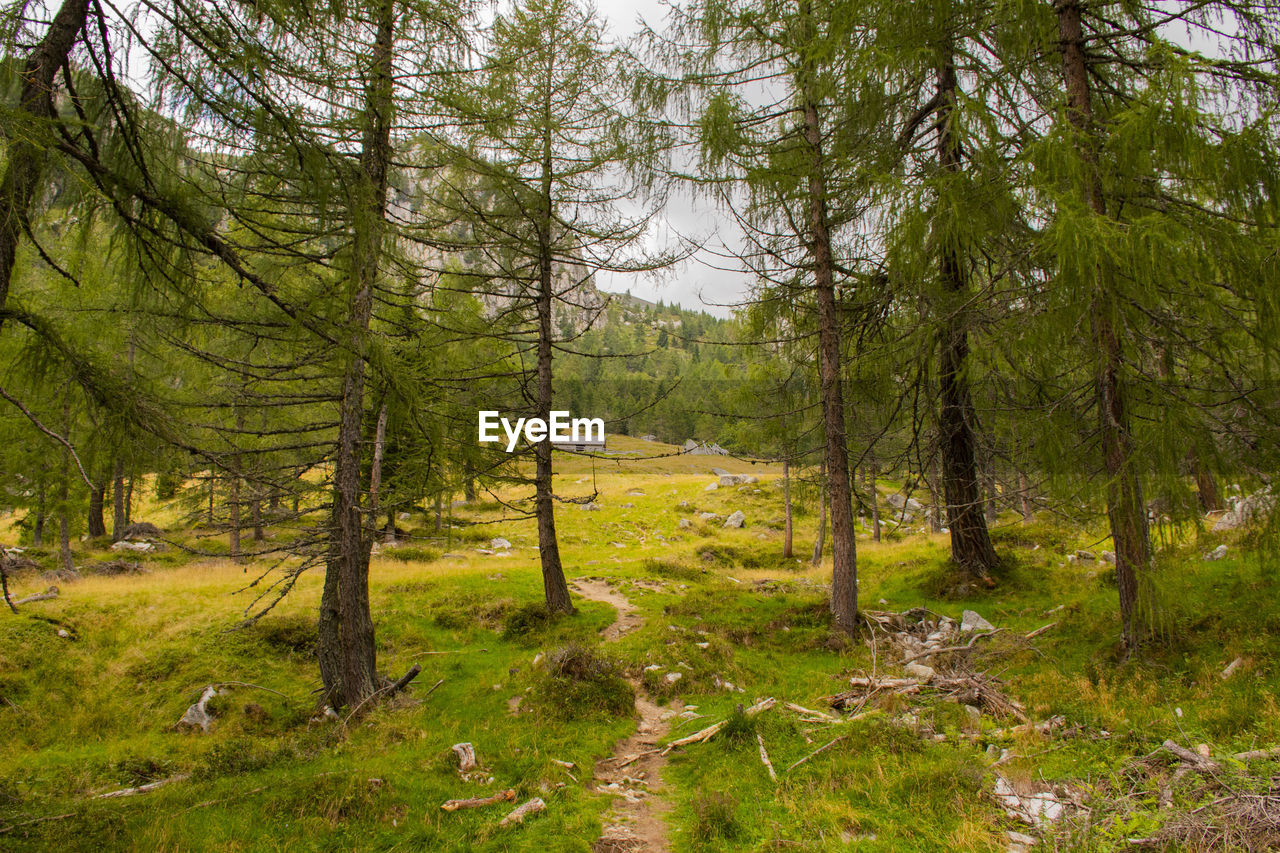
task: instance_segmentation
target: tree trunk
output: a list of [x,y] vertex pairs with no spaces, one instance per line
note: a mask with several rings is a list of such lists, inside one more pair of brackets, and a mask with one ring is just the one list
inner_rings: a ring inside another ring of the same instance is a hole
[[66,62],[87,18],[89,0],[64,0],[45,35],[28,56],[21,71],[21,89],[16,113],[27,121],[17,122],[6,130],[5,171],[0,183],[0,310],[6,305],[20,240],[33,203],[40,190],[45,168],[45,151],[40,141],[48,131],[44,125],[57,117],[53,96],[53,79]]
[[[238,563],[242,562],[241,547],[241,455],[238,449],[232,454],[229,481],[229,517],[230,521],[229,540],[229,551],[232,561]],[[244,425],[243,410],[236,406],[235,424],[237,436],[235,440],[239,441]]]
[[988,525],[995,525],[998,521],[998,505],[997,501],[998,485],[994,460],[988,452],[985,458],[986,463],[984,467],[985,515]]
[[128,524],[125,507],[124,468],[122,459],[117,458],[114,464],[112,487],[113,505],[112,541],[119,541],[123,535],[124,530]]
[[135,477],[131,474],[127,478],[127,482],[124,509],[124,519],[126,527],[132,523],[133,492],[134,492]]
[[[833,546],[833,565],[831,609],[837,628],[849,634],[855,631],[858,612],[858,596],[855,531],[852,504],[852,487],[848,462],[841,369],[840,320],[835,298],[834,265],[827,216],[827,193],[823,139],[813,59],[808,57],[800,72],[800,91],[803,102],[804,138],[809,155],[807,237],[809,254],[813,262],[819,326],[819,365],[828,472],[831,494],[831,522]],[[809,0],[802,1],[799,14],[810,37],[814,36]]]
[[443,522],[443,490],[436,493],[434,504],[434,530],[437,534],[442,530]]
[[930,458],[929,471],[929,486],[931,497],[930,529],[932,533],[941,533],[943,526],[944,499],[941,492],[940,484],[938,454],[934,453]]
[[395,512],[388,508],[386,515],[386,521],[383,530],[383,540],[384,544],[395,544],[397,540]]
[[[975,414],[966,370],[969,348],[966,311],[962,307],[968,297],[969,281],[960,246],[949,239],[942,244],[939,261],[940,282],[947,298],[941,332],[939,376],[940,389],[939,426],[943,476],[953,560],[963,569],[975,577],[986,577],[998,563],[982,510],[976,457]],[[958,174],[963,170],[963,155],[955,126],[958,82],[949,44],[947,53],[938,72],[939,107],[937,154],[943,172]]]
[[388,176],[391,157],[390,129],[393,104],[393,51],[395,16],[392,0],[382,0],[374,10],[378,27],[369,63],[359,175],[351,202],[353,244],[350,275],[351,307],[346,330],[348,351],[343,376],[333,485],[332,514],[318,629],[317,653],[324,689],[324,699],[330,707],[359,706],[377,690],[376,651],[368,588],[369,555],[373,537],[364,536],[361,508],[362,446],[366,358],[375,284],[379,274],[386,219]]
[[822,562],[825,545],[825,534],[827,523],[826,488],[826,479],[825,462],[820,466],[819,481],[819,520],[815,540],[812,562],[813,566],[819,566]]
[[105,507],[105,485],[92,487],[89,491],[89,505],[87,517],[87,532],[90,538],[97,538],[106,536],[106,530],[104,517]]
[[783,558],[790,560],[793,556],[793,517],[791,497],[791,486],[789,468],[789,459],[784,457],[783,462],[784,503],[785,515],[785,524]]
[[33,544],[36,548],[42,546],[44,529],[46,521],[46,488],[43,476],[38,483],[37,502],[33,530]]
[[214,520],[215,492],[215,476],[211,469],[208,478],[208,500],[206,516],[206,525],[212,527]]
[[1030,481],[1025,471],[1019,470],[1019,493],[1022,517],[1025,523],[1030,523],[1033,519],[1033,509],[1031,499],[1031,490]]
[[[1117,329],[1117,305],[1106,272],[1100,268],[1090,311],[1091,330],[1096,357],[1096,390],[1105,470],[1107,475],[1107,512],[1116,555],[1116,570],[1122,626],[1122,638],[1126,648],[1131,650],[1148,635],[1150,626],[1140,627],[1137,623],[1140,615],[1152,615],[1141,591],[1140,576],[1151,566],[1151,553],[1146,512],[1135,462],[1122,375],[1122,351]],[[1092,105],[1084,43],[1081,6],[1078,0],[1060,0],[1056,3],[1069,118],[1077,134],[1077,146],[1087,173],[1081,191],[1088,206],[1100,218],[1107,214],[1092,141]]]
[[876,487],[879,473],[878,462],[873,452],[869,457],[868,470],[871,484],[869,490],[871,509],[872,533],[873,541],[878,542],[882,541],[882,529],[878,499],[878,491]]
[[1204,465],[1197,448],[1193,445],[1188,454],[1194,474],[1197,486],[1199,504],[1202,512],[1214,512],[1221,511],[1224,507],[1217,481],[1212,472]]
[[[60,557],[62,569],[73,572],[74,568],[70,543],[69,500],[69,484],[70,450],[64,445],[62,452],[59,486],[59,505],[58,510]],[[69,404],[64,401],[63,408],[63,434],[69,438],[71,425]]]
[[[250,505],[251,510],[252,538],[254,542],[261,542],[265,540],[263,521],[262,502],[259,498],[255,496]],[[256,485],[254,488],[256,494]]]
[[[553,175],[552,102],[553,93],[548,88],[542,105],[544,120],[541,183],[541,208],[537,231],[539,283],[536,302],[538,326],[537,369],[537,417],[549,422],[553,391],[552,380],[552,306],[554,297],[553,266],[553,212],[552,179]],[[554,515],[552,444],[547,440],[535,442],[535,507],[546,605],[551,612],[574,613],[564,574],[559,551]],[[548,80],[552,78],[548,67]]]

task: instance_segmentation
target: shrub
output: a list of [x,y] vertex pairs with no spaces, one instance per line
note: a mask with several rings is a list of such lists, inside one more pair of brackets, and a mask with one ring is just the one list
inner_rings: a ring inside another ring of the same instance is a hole
[[588,647],[572,644],[555,650],[548,656],[545,676],[537,689],[541,703],[562,719],[577,719],[596,716],[616,717],[627,716],[633,712],[635,699],[633,687],[623,677],[621,667],[613,660]]
[[709,842],[714,841],[733,840],[740,835],[741,827],[736,817],[737,803],[730,794],[719,792],[709,792],[696,794],[692,802],[695,818],[693,830],[695,837],[700,840]]
[[516,608],[508,614],[504,623],[502,635],[505,640],[518,640],[525,639],[542,631],[553,622],[554,616],[543,602],[530,602]]

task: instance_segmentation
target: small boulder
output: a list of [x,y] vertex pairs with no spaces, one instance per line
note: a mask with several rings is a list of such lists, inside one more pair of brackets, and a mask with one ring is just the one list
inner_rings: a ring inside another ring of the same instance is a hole
[[1088,562],[1096,560],[1096,556],[1092,551],[1080,549],[1082,550],[1076,550],[1075,555],[1077,559],[1083,562]]
[[964,610],[962,616],[960,631],[967,633],[977,631],[994,631],[995,627],[973,610]]
[[512,546],[508,540],[504,538],[499,537],[491,540],[490,547],[495,550],[509,550]]
[[912,662],[903,667],[908,675],[924,683],[926,683],[934,677],[935,673],[934,668],[916,662]]
[[598,503],[594,502],[591,502],[581,505],[581,511],[598,511],[602,508]]
[[686,518],[681,518],[678,523],[678,527],[681,529],[687,529],[691,527],[691,522]]
[[703,512],[699,514],[699,519],[705,521],[715,520],[720,517],[715,513],[709,512]]
[[719,487],[719,483],[715,482],[711,482],[705,487],[704,491],[709,492],[717,490]]
[[1102,560],[1113,565],[1116,565],[1116,554],[1112,551],[1102,551],[1100,555]]
[[734,512],[729,516],[724,525],[725,529],[734,528],[742,528],[745,523],[745,516],[743,512],[739,510]]
[[1223,559],[1227,555],[1228,549],[1228,545],[1222,544],[1206,554],[1203,559],[1206,561],[1215,561]]

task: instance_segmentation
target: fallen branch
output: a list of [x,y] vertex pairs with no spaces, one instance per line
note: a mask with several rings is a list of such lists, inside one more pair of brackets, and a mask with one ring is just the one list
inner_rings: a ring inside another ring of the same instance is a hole
[[1035,638],[1041,635],[1058,624],[1057,621],[1046,624],[1046,625],[1032,631],[1025,635],[1025,639],[1030,640]]
[[746,709],[745,714],[748,716],[754,716],[775,706],[776,704],[776,698],[770,697],[760,701]]
[[972,650],[975,644],[978,640],[991,637],[1003,631],[1005,629],[997,629],[991,632],[980,634],[975,634],[967,644],[947,647],[924,651],[906,658],[901,663],[904,665],[919,659],[947,653]]
[[662,754],[665,755],[675,748],[697,743],[704,742],[708,740],[726,726],[728,720],[722,720],[707,727],[693,734],[672,742],[664,748]]
[[762,736],[757,731],[757,738],[759,749],[759,754],[762,762],[768,772],[770,779],[777,784],[778,779],[776,773],[766,750]]
[[56,599],[59,595],[59,588],[56,586],[50,586],[44,592],[27,596],[23,598],[11,603],[11,608],[15,605],[21,605],[33,602]]
[[46,816],[31,819],[8,825],[0,828],[0,834],[4,834],[25,826],[39,823],[66,819],[75,816],[75,813],[65,813],[61,814]]
[[830,741],[787,767],[785,772],[789,772],[839,742],[846,739],[847,735],[841,735]]
[[504,827],[514,824],[521,824],[528,815],[544,811],[546,807],[545,803],[541,798],[535,797],[524,803],[518,807],[500,821],[499,826]]
[[1274,746],[1267,749],[1245,751],[1234,755],[1235,759],[1241,761],[1268,759],[1280,757],[1280,746]]
[[189,774],[181,774],[142,785],[94,795],[93,799],[107,799],[131,796],[147,793],[172,783],[189,779]]
[[839,718],[821,711],[812,710],[794,703],[786,703],[784,707],[802,716],[806,717],[815,718],[810,721],[840,722]]
[[516,793],[513,788],[488,797],[479,797],[464,799],[452,799],[447,801],[441,806],[442,810],[450,812],[465,809],[478,808],[506,801],[514,801]]
[[1172,754],[1182,762],[1191,765],[1194,769],[1206,772],[1217,772],[1221,766],[1215,761],[1183,747],[1171,740],[1166,740],[1156,752],[1163,750]]

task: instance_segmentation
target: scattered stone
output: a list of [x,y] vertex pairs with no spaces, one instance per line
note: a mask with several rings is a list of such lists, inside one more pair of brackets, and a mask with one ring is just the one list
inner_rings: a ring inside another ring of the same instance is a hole
[[974,611],[970,610],[964,610],[962,616],[960,630],[965,633],[977,631],[995,631],[994,626]]
[[731,528],[735,529],[744,527],[745,521],[745,516],[743,512],[739,510],[731,514],[726,521],[723,527],[727,529]]
[[1203,559],[1206,561],[1217,561],[1222,559],[1227,555],[1228,547],[1226,544],[1221,544],[1205,555]]
[[1074,555],[1079,560],[1085,562],[1096,561],[1096,555],[1090,551],[1081,549],[1083,550],[1077,550]]
[[911,662],[904,667],[907,674],[922,682],[927,682],[933,679],[935,672],[933,668],[916,662]]
[[705,521],[716,520],[720,518],[716,513],[708,512],[699,513],[699,519]]
[[669,684],[674,684],[680,680],[684,675],[680,672],[675,671],[671,672],[667,672],[663,679]]
[[1116,565],[1116,554],[1112,551],[1102,551],[1100,555],[1102,560],[1113,565]]
[[1246,498],[1240,499],[1233,499],[1233,507],[1219,518],[1212,528],[1214,532],[1237,529],[1269,513],[1274,505],[1275,501],[1269,490],[1265,489]]
[[626,494],[629,496],[646,496],[646,494],[642,489],[634,488],[627,491]]
[[591,502],[581,505],[581,511],[598,511],[602,508],[598,503],[594,502]]
[[726,477],[733,476],[730,472],[721,468],[716,467],[712,467],[711,471],[715,476],[720,477]]
[[504,538],[499,537],[491,540],[490,547],[495,550],[509,550],[512,546],[508,540]]
[[705,487],[704,491],[709,492],[717,490],[719,488],[719,484],[716,482],[712,482]]
[[1243,657],[1236,657],[1231,663],[1227,665],[1221,673],[1221,678],[1224,680],[1228,679],[1238,668],[1243,662]]
[[681,529],[687,529],[691,527],[691,522],[686,518],[681,518],[678,523],[678,527]]
[[110,548],[112,551],[121,552],[147,553],[155,550],[155,545],[147,541],[135,542],[121,540],[112,544]]

